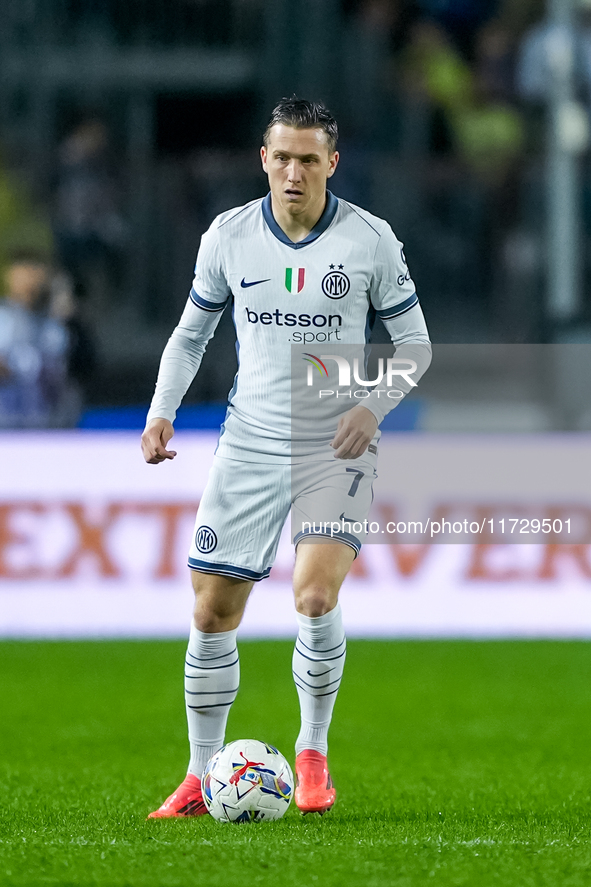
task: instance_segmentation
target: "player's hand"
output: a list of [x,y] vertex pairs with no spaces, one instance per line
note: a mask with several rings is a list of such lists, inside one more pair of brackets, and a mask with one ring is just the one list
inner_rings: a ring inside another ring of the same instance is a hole
[[342,459],[356,459],[364,453],[376,433],[378,423],[373,413],[361,405],[357,405],[344,414],[339,421],[336,433],[331,445],[335,450],[335,457]]
[[150,464],[158,464],[167,459],[171,460],[177,455],[176,451],[165,449],[174,434],[174,430],[171,422],[163,418],[154,418],[147,425],[142,435],[141,442],[142,453],[146,462]]

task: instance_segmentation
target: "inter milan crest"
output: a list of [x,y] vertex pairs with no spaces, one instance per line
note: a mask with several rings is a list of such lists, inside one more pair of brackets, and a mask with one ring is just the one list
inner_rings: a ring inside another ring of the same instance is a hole
[[325,295],[330,298],[336,300],[343,298],[349,292],[350,286],[350,280],[343,270],[344,267],[341,263],[336,270],[335,265],[331,263],[329,272],[325,275],[322,281],[322,289]]
[[206,554],[209,553],[215,549],[217,545],[217,537],[214,531],[210,527],[203,525],[197,529],[195,537],[195,544],[197,549],[201,552]]
[[285,279],[285,286],[288,292],[292,294],[301,292],[304,286],[305,280],[305,268],[286,268]]

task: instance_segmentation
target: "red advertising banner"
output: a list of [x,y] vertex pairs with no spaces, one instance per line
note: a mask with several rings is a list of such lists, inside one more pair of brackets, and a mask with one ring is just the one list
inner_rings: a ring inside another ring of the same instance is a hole
[[[376,499],[371,518],[384,538],[365,544],[341,592],[348,634],[362,636],[591,636],[591,544],[581,541],[591,523],[586,467],[589,439],[582,435],[503,439],[475,435],[454,439],[409,433],[382,437],[378,464],[405,465],[382,485],[376,484]],[[137,435],[128,433],[50,432],[0,434],[0,636],[10,637],[184,636],[191,617],[192,595],[186,561],[197,508],[216,444],[216,434],[180,432],[175,436],[176,460],[155,467],[143,463]],[[550,466],[557,461],[570,466],[572,478],[531,497],[531,478],[524,478],[523,491],[516,481],[493,497],[484,485],[472,484],[470,497],[450,484],[454,451],[458,460],[484,466],[499,446],[516,448],[511,458]],[[255,586],[242,628],[243,636],[290,636],[295,630],[290,580],[294,557],[287,523],[271,576]],[[428,483],[422,482],[420,503],[423,525],[409,528],[409,500],[421,465],[428,465]],[[432,527],[450,521],[445,541]],[[438,457],[451,466],[448,471],[437,470]],[[504,521],[489,534],[490,521]],[[565,530],[570,519],[572,542]]]

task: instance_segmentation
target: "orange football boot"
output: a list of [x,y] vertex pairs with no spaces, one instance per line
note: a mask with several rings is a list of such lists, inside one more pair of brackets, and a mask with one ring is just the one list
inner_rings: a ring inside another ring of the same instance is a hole
[[326,756],[315,750],[306,749],[298,754],[296,758],[296,778],[295,803],[302,813],[317,812],[324,815],[334,804],[336,797],[336,791],[333,785],[328,768]]
[[172,795],[156,810],[146,818],[174,818],[198,816],[207,814],[208,811],[203,799],[200,780],[192,774],[187,774],[186,778]]

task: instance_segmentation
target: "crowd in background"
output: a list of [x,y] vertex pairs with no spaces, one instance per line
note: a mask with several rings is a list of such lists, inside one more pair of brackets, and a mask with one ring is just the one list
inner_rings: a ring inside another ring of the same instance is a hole
[[5,296],[0,302],[0,428],[70,427],[76,425],[82,409],[84,385],[95,369],[95,354],[92,338],[78,318],[76,301],[69,276],[61,272],[55,272],[42,254],[24,251],[8,257],[5,269]]
[[[543,239],[543,177],[546,111],[550,81],[544,38],[548,26],[541,0],[342,0],[340,14],[356,49],[342,53],[352,83],[334,102],[342,131],[342,161],[333,185],[336,193],[388,218],[403,240],[435,340],[446,341],[538,341],[542,335]],[[137,232],[128,208],[131,187],[118,151],[117,120],[94,106],[77,106],[52,155],[50,177],[37,191],[12,173],[9,159],[0,155],[0,263],[5,295],[0,302],[0,426],[75,425],[85,399],[109,403],[109,390],[97,386],[97,340],[104,317],[126,299]],[[161,152],[153,169],[155,268],[141,321],[169,329],[185,298],[198,239],[216,213],[265,193],[265,182],[257,162],[257,128],[240,136],[244,147],[199,144],[182,151]],[[591,19],[582,11],[577,32],[576,81],[578,95],[588,108],[591,101]],[[363,92],[363,45],[381,46],[381,67],[372,96]],[[228,388],[226,374],[213,370],[197,389],[197,398],[223,400]],[[214,34],[225,4],[197,0]],[[265,0],[244,0],[243,15],[265,15]],[[120,4],[100,7],[102,17],[122,15]],[[86,7],[98,16],[99,6],[81,3],[76,7],[82,16]],[[583,209],[589,213],[591,192],[585,187]],[[227,345],[229,318],[220,335]],[[175,294],[162,299],[166,286]]]

